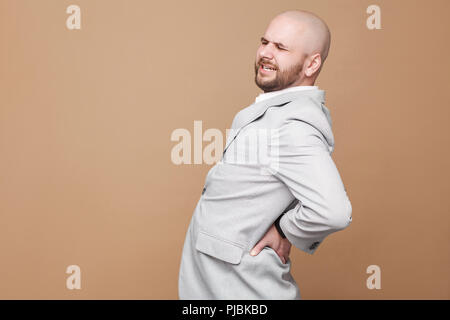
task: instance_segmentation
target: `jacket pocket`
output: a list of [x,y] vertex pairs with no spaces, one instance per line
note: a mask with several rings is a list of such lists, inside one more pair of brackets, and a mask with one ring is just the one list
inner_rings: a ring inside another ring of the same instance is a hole
[[264,252],[264,250],[274,257],[274,258],[277,262],[277,264],[283,267],[288,267],[290,264],[290,258],[288,258],[286,263],[283,263],[281,259],[278,254],[277,254],[275,250],[268,246],[265,246],[263,249]]
[[243,251],[243,246],[224,239],[219,238],[215,236],[209,234],[203,231],[199,231],[198,237],[196,241],[196,249],[201,252],[223,261],[233,264],[239,264],[241,260]]

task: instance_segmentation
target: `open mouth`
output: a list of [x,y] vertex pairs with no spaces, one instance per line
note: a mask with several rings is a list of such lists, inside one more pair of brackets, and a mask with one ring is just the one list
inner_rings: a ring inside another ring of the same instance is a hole
[[264,72],[273,72],[277,70],[273,67],[266,65],[261,64],[260,66],[260,70],[262,70]]

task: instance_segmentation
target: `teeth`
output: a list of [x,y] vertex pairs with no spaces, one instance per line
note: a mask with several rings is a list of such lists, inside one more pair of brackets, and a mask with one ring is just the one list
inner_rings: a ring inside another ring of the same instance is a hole
[[263,69],[273,71],[276,70],[265,66],[263,66]]

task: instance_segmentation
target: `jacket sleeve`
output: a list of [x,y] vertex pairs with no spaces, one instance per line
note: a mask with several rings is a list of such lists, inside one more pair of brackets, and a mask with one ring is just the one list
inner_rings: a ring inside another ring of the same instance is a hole
[[315,127],[303,121],[295,120],[289,122],[277,130],[277,138],[269,143],[272,154],[269,164],[271,173],[283,183],[298,201],[295,207],[286,211],[278,224],[288,240],[296,247],[312,255],[327,235],[347,227],[352,222],[352,207],[338,171],[332,159],[325,139]]

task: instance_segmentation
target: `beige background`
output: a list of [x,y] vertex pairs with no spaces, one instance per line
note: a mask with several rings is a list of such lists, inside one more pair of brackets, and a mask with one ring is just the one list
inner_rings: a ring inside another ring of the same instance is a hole
[[[331,52],[317,84],[326,91],[327,106],[332,114],[336,146],[333,157],[342,177],[353,206],[353,222],[348,229],[334,234],[311,256],[296,249],[292,249],[293,273],[304,299],[449,299],[449,122],[450,117],[449,0],[400,0],[222,1],[27,0],[0,0],[0,299],[177,299],[178,270],[186,229],[201,192],[209,165],[173,165],[169,154],[176,143],[169,139],[174,129],[185,128],[193,133],[194,120],[203,120],[203,128],[228,129],[236,112],[252,103],[259,90],[254,84],[253,63],[259,40],[271,18],[284,10],[297,8],[313,11],[327,21],[332,33]],[[66,290],[66,267],[72,264],[81,266],[82,290]],[[382,30],[367,30],[365,9],[372,4],[380,5]],[[81,30],[68,30],[66,9],[71,3],[81,6]],[[366,267],[374,264],[381,267],[381,290],[368,290]]]

